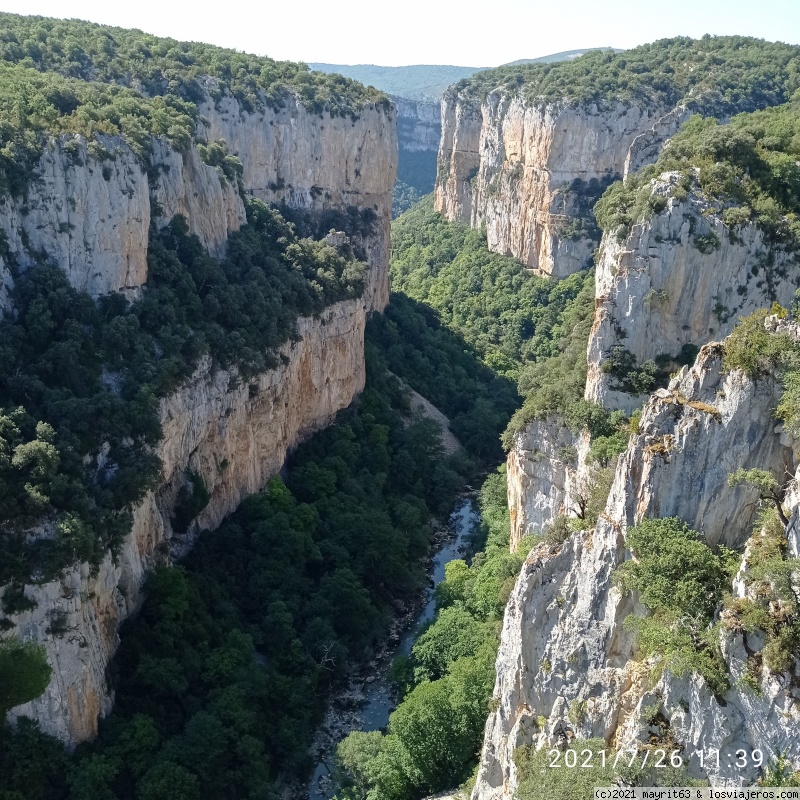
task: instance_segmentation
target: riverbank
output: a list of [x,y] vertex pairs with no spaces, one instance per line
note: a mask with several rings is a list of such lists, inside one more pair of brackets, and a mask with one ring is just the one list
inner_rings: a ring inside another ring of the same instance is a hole
[[312,748],[315,759],[315,769],[305,791],[295,794],[296,800],[331,800],[336,788],[332,777],[333,761],[337,744],[353,731],[383,730],[388,723],[390,714],[396,707],[396,698],[389,676],[392,663],[397,656],[409,654],[424,625],[433,619],[436,610],[435,587],[444,579],[446,563],[466,555],[470,535],[481,519],[474,500],[475,491],[460,496],[446,526],[442,526],[435,532],[428,572],[428,585],[411,608],[401,608],[381,649],[374,659],[354,670],[346,685],[332,695],[325,717],[317,732]]

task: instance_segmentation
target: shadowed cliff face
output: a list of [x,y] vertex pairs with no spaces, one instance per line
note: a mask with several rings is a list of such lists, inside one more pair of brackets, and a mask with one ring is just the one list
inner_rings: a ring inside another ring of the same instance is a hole
[[[115,563],[109,554],[95,575],[82,563],[64,571],[59,581],[25,587],[26,594],[38,607],[9,617],[17,636],[45,644],[54,675],[44,695],[12,712],[37,719],[43,731],[72,744],[91,738],[112,704],[105,672],[118,643],[119,625],[138,607],[147,572],[158,562],[187,551],[199,529],[211,529],[281,468],[287,452],[310,432],[329,423],[364,387],[364,328],[367,314],[388,303],[388,267],[391,194],[397,170],[397,138],[394,108],[368,107],[355,116],[331,118],[327,113],[311,114],[296,100],[279,111],[244,112],[231,97],[215,105],[209,100],[200,111],[209,141],[225,137],[230,153],[241,158],[243,193],[321,217],[328,212],[367,214],[371,223],[350,240],[365,255],[369,268],[363,297],[330,305],[318,317],[298,319],[297,338],[281,347],[281,366],[242,382],[236,372],[218,369],[207,359],[184,385],[160,402],[163,435],[156,452],[163,463],[158,487],[135,508],[133,526]],[[72,284],[96,296],[115,290],[135,295],[147,281],[147,246],[150,223],[165,224],[177,213],[186,216],[190,229],[214,255],[224,251],[227,235],[245,223],[244,205],[237,186],[202,161],[194,144],[183,154],[156,140],[149,175],[122,141],[108,137],[101,140],[110,157],[92,155],[81,137],[62,137],[49,143],[39,165],[25,206],[7,198],[1,223],[9,244],[0,268],[0,303],[9,304],[5,290],[13,283],[12,270],[25,270],[44,252],[66,272]],[[175,538],[169,521],[190,470],[201,475],[211,499],[185,536]],[[65,614],[66,633],[57,637],[47,633],[52,613]]]

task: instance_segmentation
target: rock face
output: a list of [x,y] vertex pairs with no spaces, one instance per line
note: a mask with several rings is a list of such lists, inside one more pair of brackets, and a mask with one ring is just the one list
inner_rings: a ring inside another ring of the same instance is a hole
[[[594,529],[574,534],[559,546],[539,545],[530,553],[507,606],[497,664],[496,711],[489,717],[474,800],[512,798],[518,781],[512,753],[519,745],[551,746],[566,728],[581,738],[602,737],[610,747],[630,747],[650,741],[649,710],[656,707],[668,722],[669,734],[681,748],[691,776],[708,778],[714,785],[741,785],[757,778],[755,769],[738,770],[726,762],[701,768],[693,750],[717,748],[725,753],[760,748],[766,758],[800,753],[800,692],[791,673],[776,675],[760,669],[760,695],[742,684],[748,656],[756,642],[730,630],[719,634],[732,686],[721,699],[714,696],[702,677],[690,674],[679,678],[665,670],[652,686],[649,664],[637,658],[635,641],[622,624],[627,615],[643,611],[634,594],[624,597],[612,579],[613,570],[630,555],[625,544],[626,529],[647,517],[677,516],[702,533],[708,545],[741,546],[750,536],[757,500],[754,490],[728,487],[727,474],[738,468],[760,467],[779,475],[794,474],[797,454],[776,428],[772,412],[777,398],[777,386],[767,379],[754,384],[741,373],[721,374],[721,345],[703,346],[693,367],[685,367],[666,389],[657,391],[644,408],[638,435],[632,435],[626,452],[620,457],[605,510]],[[793,508],[792,525],[797,525],[797,491],[787,499]]]
[[590,219],[590,209],[603,187],[612,179],[622,175],[628,163],[638,166],[655,159],[662,142],[676,131],[684,116],[680,114],[669,115],[667,109],[618,104],[609,108],[572,106],[568,104],[528,105],[519,97],[498,89],[481,101],[449,91],[442,101],[442,134],[435,199],[436,209],[449,218],[478,227],[485,224],[489,249],[516,257],[540,274],[564,277],[587,266],[597,242],[588,232],[570,224],[575,217]]
[[393,97],[397,108],[398,142],[400,149],[411,152],[438,152],[441,135],[441,107],[440,103],[409,100],[399,97]]
[[109,292],[123,291],[133,296],[147,280],[147,249],[149,229],[154,210],[159,212],[157,221],[164,225],[176,214],[184,214],[191,230],[214,255],[221,255],[229,232],[236,230],[245,222],[245,208],[236,188],[219,176],[213,167],[204,164],[195,146],[180,154],[164,140],[153,140],[153,162],[159,166],[157,177],[150,183],[143,164],[123,140],[116,137],[102,137],[91,146],[83,136],[62,136],[50,139],[37,166],[26,198],[0,198],[0,228],[5,236],[8,251],[0,268],[5,284],[12,285],[11,266],[22,272],[45,255],[64,270],[73,286],[96,297]]
[[[332,117],[326,111],[315,115],[293,97],[278,111],[267,107],[252,113],[245,112],[234,97],[225,96],[218,101],[208,98],[198,109],[207,140],[224,139],[231,153],[239,157],[244,168],[243,179],[246,194],[270,203],[280,203],[315,214],[349,209],[368,210],[375,214],[376,222],[359,243],[365,251],[368,263],[388,264],[392,192],[397,172],[397,127],[395,110],[384,106],[363,108],[357,116]],[[388,282],[385,275],[373,270],[368,277],[366,293],[371,309],[382,310],[388,302]]]
[[[160,414],[165,435],[157,450],[163,465],[157,492],[149,494],[135,511],[133,528],[115,565],[109,555],[93,577],[86,565],[77,565],[56,582],[26,588],[26,595],[37,602],[37,608],[10,618],[22,638],[45,644],[54,675],[43,696],[13,711],[39,720],[43,730],[73,744],[96,734],[98,719],[110,710],[112,703],[104,673],[117,646],[119,625],[140,605],[142,585],[148,571],[164,554],[163,542],[180,552],[191,542],[182,537],[173,540],[170,518],[178,492],[190,469],[200,473],[212,497],[195,524],[195,528],[213,529],[250,494],[258,490],[282,467],[287,450],[310,432],[327,424],[363,387],[365,381],[363,346],[366,309],[363,301],[346,301],[327,308],[318,319],[302,318],[298,321],[299,341],[284,346],[285,365],[241,384],[234,373],[215,369],[205,362],[182,388],[162,401]],[[66,612],[68,633],[55,637],[45,633],[52,613]]]
[[[160,413],[164,436],[156,451],[163,464],[158,487],[134,511],[134,525],[115,564],[109,555],[94,575],[84,563],[64,571],[60,580],[26,587],[26,595],[38,604],[34,610],[11,616],[12,634],[45,644],[53,675],[44,696],[11,711],[37,719],[43,730],[73,745],[96,734],[98,721],[113,706],[105,673],[118,643],[118,627],[139,606],[146,573],[158,562],[186,551],[199,529],[212,529],[248,495],[262,488],[283,464],[287,451],[312,431],[329,423],[365,386],[364,329],[367,314],[387,304],[390,205],[397,164],[397,137],[393,107],[368,107],[357,117],[331,118],[329,114],[313,115],[295,100],[279,111],[243,112],[230,97],[215,105],[209,100],[200,110],[209,140],[225,138],[230,151],[242,159],[244,194],[318,213],[370,210],[371,221],[354,242],[366,253],[369,269],[363,297],[331,305],[315,318],[299,318],[296,337],[282,347],[281,366],[242,383],[236,374],[204,362],[186,384],[161,402]],[[76,137],[59,137],[48,144],[25,204],[7,199],[0,223],[9,242],[0,273],[0,302],[8,302],[7,290],[13,280],[10,268],[25,270],[42,251],[66,271],[72,284],[97,296],[112,291],[136,291],[146,282],[148,230],[155,211],[161,225],[180,212],[210,251],[222,252],[228,233],[244,223],[244,205],[237,189],[201,160],[196,146],[180,155],[165,142],[154,141],[150,181],[132,152],[120,139],[102,138],[100,149]],[[169,518],[190,470],[200,473],[212,496],[187,537],[174,537]],[[46,632],[54,615],[65,616],[67,633],[55,636]]]
[[668,172],[652,183],[652,194],[666,202],[665,210],[634,226],[622,242],[614,230],[604,236],[596,273],[596,310],[589,345],[586,399],[613,408],[633,409],[644,400],[619,389],[621,382],[602,370],[615,346],[627,350],[640,366],[644,361],[678,356],[687,345],[698,347],[713,338],[726,336],[740,318],[776,301],[787,307],[791,304],[800,274],[800,265],[793,256],[768,246],[760,229],[752,223],[730,229],[699,195],[692,193],[682,202],[671,196],[680,177]]
[[571,516],[575,513],[578,485],[583,478],[577,466],[585,462],[589,441],[585,434],[575,435],[556,417],[547,420],[531,422],[515,439],[507,459],[507,480],[511,530],[510,537],[510,549],[514,552],[526,535],[538,535],[560,515]]
[[[48,142],[25,199],[0,198],[0,227],[8,242],[8,254],[0,258],[0,310],[6,308],[14,269],[23,271],[45,253],[66,272],[73,286],[97,296],[113,291],[125,291],[133,296],[147,280],[147,243],[151,219],[163,226],[176,214],[183,214],[208,251],[221,256],[229,233],[245,223],[245,209],[236,187],[203,161],[194,143],[183,153],[176,152],[165,139],[152,141],[151,174],[121,138],[99,137],[99,147],[78,136],[61,136]],[[294,97],[280,110],[243,111],[236,99],[227,95],[215,102],[209,95],[199,107],[201,137],[210,141],[225,139],[230,152],[239,157],[243,166],[243,187],[246,195],[311,211],[370,209],[377,219],[360,243],[370,264],[388,264],[391,194],[397,170],[397,137],[395,111],[385,106],[366,107],[356,118],[311,113]],[[369,272],[367,293],[371,307],[380,310],[388,303],[388,280],[380,269]]]

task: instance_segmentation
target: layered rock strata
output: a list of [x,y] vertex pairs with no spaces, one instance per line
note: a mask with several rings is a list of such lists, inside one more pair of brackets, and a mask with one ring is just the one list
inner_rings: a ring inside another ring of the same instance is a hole
[[638,167],[655,159],[664,141],[677,130],[685,115],[662,108],[647,108],[619,103],[606,108],[575,106],[565,103],[529,105],[517,95],[497,89],[482,101],[451,91],[442,100],[442,133],[435,200],[436,208],[449,219],[479,227],[485,224],[489,249],[516,257],[540,274],[564,277],[586,267],[598,242],[589,227],[573,225],[575,218],[583,218],[590,228],[593,223],[591,207],[608,181],[621,176],[629,164]]
[[[118,627],[139,606],[143,582],[152,566],[165,558],[167,547],[182,553],[192,537],[174,539],[170,521],[179,489],[184,485],[189,469],[201,475],[212,497],[194,524],[193,530],[214,528],[248,495],[258,490],[282,467],[287,450],[310,432],[327,424],[364,386],[363,337],[366,313],[363,301],[347,301],[329,307],[317,319],[301,318],[298,322],[299,340],[282,348],[282,366],[242,383],[235,372],[216,369],[206,360],[187,383],[161,402],[160,413],[164,436],[157,450],[163,465],[158,488],[135,509],[133,527],[115,564],[109,554],[95,576],[84,563],[65,571],[60,580],[25,588],[26,596],[37,603],[36,608],[10,618],[21,638],[45,644],[53,673],[51,683],[41,697],[13,711],[38,720],[43,730],[68,742],[79,742],[95,735],[99,718],[110,710],[113,700],[107,688],[106,669],[119,642]],[[67,633],[56,637],[46,633],[51,616],[65,613]]]
[[[151,221],[163,226],[177,214],[185,215],[190,229],[213,255],[223,254],[228,234],[245,223],[245,209],[236,185],[203,161],[195,143],[180,154],[164,139],[152,139],[149,169],[121,138],[99,136],[92,144],[80,135],[63,135],[49,139],[34,172],[25,198],[0,198],[0,228],[7,242],[0,260],[0,310],[9,306],[8,293],[15,271],[22,271],[46,256],[65,271],[74,287],[96,296],[119,290],[134,296],[147,280],[147,244]],[[369,264],[385,266],[388,261],[391,194],[397,171],[396,111],[388,105],[372,105],[349,117],[310,112],[292,95],[278,111],[265,104],[261,109],[246,112],[235,98],[227,94],[215,101],[209,94],[199,107],[198,138],[210,141],[224,140],[230,152],[241,160],[243,169],[242,187],[245,195],[311,212],[367,210],[376,217],[373,226],[356,236]],[[389,302],[385,269],[371,270],[366,293],[371,307],[380,310]]]
[[[381,103],[344,118],[310,112],[294,97],[282,109],[245,112],[233,98],[224,96],[216,102],[209,99],[199,108],[202,139],[223,139],[243,165],[242,193],[316,214],[366,212],[370,223],[348,239],[366,255],[369,269],[363,297],[329,306],[318,317],[298,319],[296,337],[282,347],[281,366],[242,383],[236,374],[205,361],[181,388],[161,401],[160,413],[164,436],[156,451],[163,462],[158,486],[134,511],[134,525],[115,563],[109,554],[94,575],[85,563],[66,569],[58,581],[25,587],[25,594],[38,605],[34,610],[11,616],[12,634],[45,645],[53,673],[43,696],[11,712],[35,718],[43,730],[73,744],[92,737],[113,703],[105,673],[118,642],[118,626],[139,606],[144,578],[155,563],[186,550],[192,537],[174,538],[170,522],[177,497],[191,470],[201,475],[212,496],[192,530],[211,529],[281,468],[287,452],[311,431],[325,425],[361,391],[365,380],[363,342],[366,315],[388,303],[388,265],[391,194],[397,170],[397,137],[394,107]],[[228,234],[245,222],[244,203],[238,188],[202,161],[196,145],[179,154],[166,141],[154,140],[151,167],[147,172],[122,140],[103,136],[93,145],[80,137],[62,136],[48,142],[25,200],[5,199],[0,224],[7,240],[0,271],[0,301],[8,308],[13,275],[45,256],[65,270],[73,286],[97,296],[116,290],[134,294],[146,283],[148,234],[151,223],[164,224],[180,213],[211,253],[222,253]],[[64,616],[67,633],[55,636],[47,632],[53,615]]]

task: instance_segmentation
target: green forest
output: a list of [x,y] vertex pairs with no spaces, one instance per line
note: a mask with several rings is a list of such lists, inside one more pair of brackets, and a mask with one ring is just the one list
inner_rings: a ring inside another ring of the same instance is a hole
[[760,109],[786,102],[800,86],[800,47],[740,36],[705,36],[700,39],[685,37],[665,39],[619,52],[604,50],[589,51],[577,59],[547,64],[510,65],[480,72],[453,85],[446,95],[482,99],[497,88],[521,94],[529,104],[543,104],[561,101],[584,106],[619,102],[650,107],[671,108],[682,102],[707,115],[723,115]]
[[[503,460],[500,437],[521,400],[513,378],[559,353],[558,339],[586,278],[555,285],[532,277],[516,262],[489,254],[481,235],[444,221],[425,203],[397,221],[392,270],[396,290],[386,314],[373,316],[366,331],[367,387],[357,403],[291,455],[285,475],[248,500],[212,535],[204,535],[180,567],[159,569],[151,576],[142,613],[125,626],[111,676],[117,701],[96,742],[80,746],[71,757],[29,723],[2,734],[0,789],[6,798],[190,799],[224,792],[227,797],[268,798],[287,780],[302,777],[310,766],[308,748],[328,695],[354,663],[361,663],[373,653],[399,603],[413,602],[423,585],[433,519],[445,519],[466,483]],[[92,436],[111,435],[97,419],[125,419],[143,445],[159,436],[153,401],[186,376],[204,353],[247,376],[272,365],[270,354],[291,331],[294,318],[359,292],[364,267],[317,243],[301,239],[279,212],[255,203],[223,262],[210,260],[179,218],[151,242],[151,283],[141,300],[129,307],[112,300],[93,301],[69,288],[54,268],[43,265],[19,283],[20,317],[9,324],[10,353],[42,394],[38,404],[10,415],[24,441],[36,419],[48,420],[34,433],[56,460],[93,444]],[[493,473],[480,491],[482,522],[467,561],[452,562],[437,594],[438,618],[421,636],[409,660],[393,666],[397,690],[404,697],[386,733],[348,740],[341,754],[340,777],[345,795],[408,799],[470,778],[491,694],[499,622],[522,557],[509,553],[504,474]],[[128,495],[82,483],[74,470],[71,492],[60,494],[45,483],[49,504],[69,521],[57,552],[26,552],[18,535],[3,540],[18,550],[19,586],[27,569],[87,555],[74,549],[78,540],[99,556],[107,542],[92,534],[100,488],[122,536],[127,509],[157,468],[131,462]],[[416,389],[446,413],[465,450],[445,457],[435,422],[410,418],[406,385]],[[52,383],[63,352],[78,353],[84,372],[68,386]],[[414,291],[413,264],[423,258],[431,263],[433,282]],[[98,382],[99,369],[117,370],[119,392],[106,399]],[[42,691],[36,681],[37,653],[30,652],[31,680],[12,674],[22,693]],[[498,322],[490,312],[506,300],[512,311]],[[486,306],[476,306],[468,285],[486,294]],[[8,603],[25,602],[21,592],[11,591]],[[437,749],[447,745],[447,759],[437,759]],[[528,309],[511,298],[521,292]],[[127,427],[114,441],[130,440]],[[29,757],[33,745],[42,761]]]
[[[6,731],[0,762],[0,785],[9,799],[22,791],[25,798],[138,798],[170,800],[211,796],[270,798],[278,780],[302,775],[309,765],[307,751],[331,686],[344,675],[350,663],[366,658],[384,632],[396,602],[414,599],[422,586],[433,516],[448,515],[455,497],[476,467],[467,455],[444,457],[436,424],[427,420],[409,421],[406,391],[387,371],[383,355],[370,336],[367,349],[368,385],[356,406],[340,414],[338,422],[301,446],[290,460],[285,479],[275,478],[264,492],[253,496],[212,535],[203,536],[182,567],[160,569],[151,577],[143,612],[123,630],[121,647],[114,661],[115,709],[95,743],[82,746],[71,759],[27,726],[14,738]],[[39,770],[18,741],[22,735],[32,738],[50,763]]]
[[[389,104],[387,96],[341,76],[312,72],[303,64],[276,61],[208,45],[155,37],[141,31],[102,26],[76,20],[60,20],[0,13],[0,194],[23,195],[45,143],[45,134],[78,133],[92,140],[98,135],[121,135],[146,166],[149,162],[152,135],[166,137],[178,151],[184,151],[196,136],[198,108],[208,96],[217,101],[226,93],[233,94],[245,110],[284,107],[291,94],[312,113],[355,117],[363,107]],[[96,141],[93,153],[101,159],[112,156]]]
[[342,76],[313,72],[303,63],[276,60],[198,42],[185,42],[151,35],[139,30],[105,26],[77,20],[66,20],[1,13],[0,61],[93,83],[110,84],[139,88],[146,96],[173,96],[195,103],[201,102],[207,90],[218,97],[222,91],[229,91],[249,110],[268,104],[281,106],[289,92],[298,94],[302,102],[315,111],[325,109],[334,114],[349,114],[368,104],[389,102],[383,93]]

